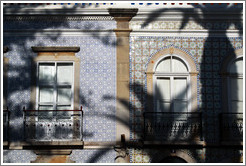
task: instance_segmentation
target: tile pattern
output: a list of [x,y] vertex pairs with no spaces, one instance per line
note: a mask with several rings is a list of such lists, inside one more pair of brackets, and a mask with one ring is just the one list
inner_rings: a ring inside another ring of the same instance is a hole
[[[232,30],[241,29],[242,27],[243,26],[239,23],[233,24],[230,22],[203,22],[199,24],[197,22],[193,21],[189,21],[182,29],[181,31],[184,30],[204,30],[208,29],[213,30],[220,30],[227,29]],[[150,22],[147,26],[143,27],[144,23],[144,21],[131,21],[129,25],[131,26],[129,27],[135,30],[145,29],[145,30],[149,29],[150,30],[180,30],[181,24],[181,22],[179,21],[154,21]]]
[[76,162],[77,163],[112,163],[116,162],[114,161],[116,154],[115,154],[116,152],[112,149],[100,149],[98,150],[73,150],[72,155],[71,153],[70,158],[71,160]]
[[[242,37],[236,37],[225,38],[211,37],[207,38],[199,37],[131,37],[130,40],[130,114],[131,131],[130,136],[132,140],[137,140],[143,138],[142,127],[143,118],[142,114],[144,110],[147,96],[146,81],[146,75],[145,73],[147,65],[151,57],[160,50],[172,46],[179,48],[187,52],[191,56],[195,63],[199,73],[197,78],[198,86],[197,90],[198,94],[198,104],[200,109],[203,113],[203,117],[206,128],[204,130],[204,135],[207,142],[218,142],[218,135],[219,131],[213,126],[218,126],[218,119],[215,118],[221,110],[221,79],[218,73],[220,71],[220,67],[223,60],[233,48],[236,49],[242,48]],[[132,158],[131,162],[136,162],[136,158]],[[133,151],[131,155],[135,155]]]
[[36,154],[29,150],[3,150],[3,163],[30,163],[28,162],[36,160]]
[[[22,107],[26,105],[26,109],[31,105],[30,100],[31,87],[34,86],[31,81],[31,67],[32,59],[37,55],[31,51],[31,46],[79,46],[81,51],[75,54],[81,59],[80,66],[80,89],[78,89],[80,93],[80,102],[79,104],[83,106],[84,115],[83,126],[84,132],[83,139],[86,141],[115,141],[116,125],[115,118],[116,108],[116,49],[114,44],[116,39],[114,36],[88,37],[58,36],[54,37],[44,37],[40,36],[36,37],[32,36],[12,37],[4,37],[4,44],[12,50],[5,54],[9,59],[8,82],[8,105],[11,112],[10,121],[10,140],[23,140],[23,130]],[[6,153],[5,158],[10,158],[15,153]],[[112,27],[110,28],[116,28],[116,23],[114,22],[107,25]],[[23,157],[22,153],[18,153],[19,157]],[[83,155],[92,155],[89,152]],[[81,26],[84,22],[80,22]],[[80,163],[79,159],[76,160]],[[103,159],[105,162],[107,159]]]
[[220,148],[221,149],[213,148],[207,148],[205,154],[206,162],[212,162],[217,161],[219,163],[237,163],[243,160],[241,160],[243,156],[243,150],[224,148],[226,149]]
[[[168,153],[167,155],[167,152],[163,151],[164,149],[132,149],[132,154],[130,157],[130,161],[131,159],[132,163],[147,163],[156,162],[162,160],[164,156],[168,156],[170,154]],[[205,157],[193,157],[196,156],[203,156],[201,155],[205,152],[204,151],[203,149],[190,150],[192,149],[176,149],[176,152],[178,152],[178,151],[186,153],[191,158],[199,163],[205,161],[204,158]],[[164,150],[168,150],[169,149],[167,149]],[[156,161],[153,161],[154,160]]]

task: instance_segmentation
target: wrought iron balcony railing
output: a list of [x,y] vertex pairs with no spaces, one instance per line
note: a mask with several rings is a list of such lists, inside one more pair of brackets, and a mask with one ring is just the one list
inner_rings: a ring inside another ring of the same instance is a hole
[[82,106],[80,110],[27,110],[23,109],[24,129],[25,140],[28,141],[68,141],[73,140],[82,141],[83,139],[83,121],[82,123],[83,117],[83,115]]
[[10,113],[8,109],[9,108],[3,110],[3,141],[8,141],[9,137],[9,119]]
[[202,139],[202,122],[201,113],[199,112],[190,113],[190,112],[185,113],[177,112],[145,112],[144,115],[144,140],[147,141],[189,141],[196,140],[201,141]]
[[220,140],[224,142],[230,141],[229,142],[243,141],[243,113],[221,113],[220,116]]

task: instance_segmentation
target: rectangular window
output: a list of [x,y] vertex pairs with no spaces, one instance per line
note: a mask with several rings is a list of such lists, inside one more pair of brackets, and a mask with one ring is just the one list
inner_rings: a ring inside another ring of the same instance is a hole
[[73,62],[38,62],[38,77],[37,100],[37,110],[48,110],[46,111],[39,112],[39,119],[53,119],[54,117],[57,119],[66,119],[70,117],[68,112],[64,111],[58,112],[60,111],[47,111],[50,110],[73,110],[73,90],[74,70],[74,66]]
[[157,108],[157,112],[188,112],[188,106],[187,87],[188,89],[187,82],[187,77],[178,77],[170,76],[168,77],[157,77],[156,82],[156,91],[155,89],[156,95],[157,105],[156,110]]

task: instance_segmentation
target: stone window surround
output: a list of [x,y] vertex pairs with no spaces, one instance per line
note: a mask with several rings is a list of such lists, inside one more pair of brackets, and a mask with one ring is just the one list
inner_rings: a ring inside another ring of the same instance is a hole
[[[78,47],[32,47],[32,49],[33,51],[38,53],[38,55],[33,61],[34,63],[32,67],[33,71],[35,71],[35,72],[32,73],[32,81],[34,81],[36,86],[36,64],[36,63],[40,61],[44,62],[45,61],[49,62],[60,61],[65,62],[67,61],[72,62],[70,61],[74,62],[74,97],[73,95],[74,101],[74,110],[78,110],[79,108],[79,82],[80,74],[79,76],[80,66],[80,58],[76,57],[75,56],[75,52],[77,52],[81,49]],[[31,101],[33,104],[32,108],[30,109],[35,109],[36,97],[36,87],[32,87],[31,96]]]
[[172,54],[176,55],[182,59],[187,63],[186,65],[188,66],[190,78],[191,102],[191,112],[193,112],[197,111],[198,107],[197,106],[197,77],[198,73],[196,69],[196,65],[192,58],[185,52],[179,49],[173,47],[169,47],[171,48],[164,49],[155,54],[150,60],[147,66],[146,74],[147,76],[147,92],[149,97],[147,100],[147,111],[151,110],[151,108],[154,108],[154,100],[152,96],[153,96],[153,78],[156,64],[164,57],[168,55],[172,55]]
[[230,65],[232,61],[237,59],[243,57],[243,48],[239,49],[235,50],[235,51],[234,55],[230,55],[226,57],[222,63],[221,68],[220,75],[221,73],[222,85],[222,111],[225,112],[229,112],[228,99],[228,81],[227,81],[229,74],[228,70],[228,66]]
[[[37,62],[42,61],[54,62],[55,61],[60,61],[67,62],[65,61],[74,62],[74,101],[74,106],[73,110],[79,110],[79,95],[80,73],[80,58],[76,57],[75,53],[80,51],[80,47],[32,47],[32,50],[39,54],[33,59],[32,68],[32,76],[31,80],[33,81],[34,85],[36,85],[36,72]],[[57,145],[66,146],[75,146],[73,145],[82,146],[83,142],[75,140],[71,140],[73,141],[63,141],[61,142],[57,141],[49,142],[51,141],[45,142],[37,142],[35,143],[31,142],[32,143],[25,142],[26,146],[40,146],[45,147]],[[33,103],[29,109],[35,109],[36,101],[36,86],[32,86],[31,89],[31,103]],[[55,149],[51,149],[50,148],[49,153],[54,154],[71,154],[71,150],[67,150],[61,149],[62,150]],[[34,152],[37,154],[47,154],[47,151],[43,150],[38,150]]]

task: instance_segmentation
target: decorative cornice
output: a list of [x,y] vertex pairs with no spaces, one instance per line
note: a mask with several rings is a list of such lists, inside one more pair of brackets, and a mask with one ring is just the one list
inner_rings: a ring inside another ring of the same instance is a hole
[[131,8],[133,9],[125,8],[109,8],[108,11],[111,16],[115,18],[116,21],[130,21],[132,18],[133,17],[137,14],[138,10],[137,8]]
[[80,47],[56,47],[50,46],[52,47],[31,47],[34,52],[78,52],[80,51]]
[[[135,30],[133,29],[130,35],[131,36],[162,36],[179,37],[208,37],[209,33],[211,35],[213,35],[213,37],[224,37],[225,35],[224,31],[217,30],[213,30],[209,32],[206,30]],[[231,37],[242,37],[239,33],[239,31],[237,30],[227,30],[226,35],[226,36]]]
[[15,15],[11,16],[4,16],[4,21],[34,21],[38,20],[53,21],[58,21],[56,22],[63,21],[91,21],[95,20],[98,21],[102,20],[105,21],[109,21],[113,20],[113,17],[111,16],[61,16],[53,15],[41,16],[18,16]]
[[16,36],[30,36],[34,37],[43,36],[49,37],[54,36],[109,36],[115,37],[115,33],[112,33],[115,31],[108,29],[110,30],[90,30],[72,29],[58,29],[60,30],[54,29],[35,29],[37,30],[31,29],[24,29],[20,30],[6,30],[2,33],[5,37]]

